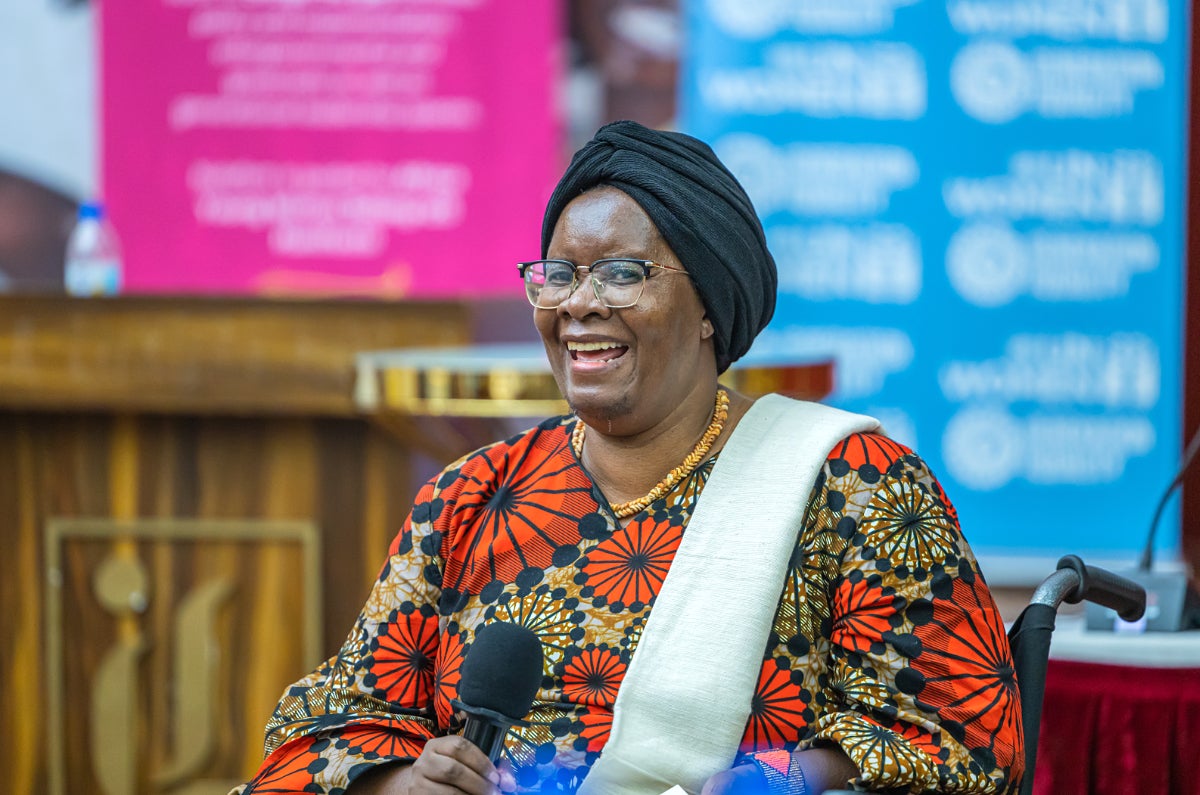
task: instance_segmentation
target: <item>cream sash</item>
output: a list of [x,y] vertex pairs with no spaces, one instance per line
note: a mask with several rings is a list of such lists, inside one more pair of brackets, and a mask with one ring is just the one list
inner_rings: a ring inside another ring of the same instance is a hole
[[766,644],[810,493],[829,451],[849,434],[879,428],[876,419],[770,394],[757,400],[727,441],[697,503],[617,695],[610,740],[579,790],[580,795],[657,795],[677,784],[695,795],[710,776],[731,766],[746,726]]

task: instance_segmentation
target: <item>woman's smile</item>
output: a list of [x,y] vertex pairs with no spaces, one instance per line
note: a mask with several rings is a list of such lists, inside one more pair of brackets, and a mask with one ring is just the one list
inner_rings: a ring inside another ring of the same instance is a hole
[[567,341],[566,346],[573,360],[587,362],[600,362],[609,361],[621,357],[628,351],[628,347],[614,342],[577,342]]
[[565,347],[572,361],[570,366],[573,371],[579,374],[603,372],[608,370],[629,351],[629,346],[613,341],[581,341],[565,340]]

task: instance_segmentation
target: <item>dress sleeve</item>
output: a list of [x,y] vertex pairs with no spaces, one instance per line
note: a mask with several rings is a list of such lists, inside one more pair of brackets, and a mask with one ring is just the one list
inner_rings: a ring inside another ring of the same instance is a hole
[[437,609],[442,565],[437,533],[433,529],[433,513],[439,512],[441,485],[456,472],[453,466],[420,490],[411,513],[390,546],[389,553],[368,599],[341,649],[313,672],[285,690],[266,727],[265,759],[254,779],[234,793],[340,792],[365,771],[379,764],[415,759],[426,741],[440,732],[434,704],[434,662],[442,650]]
[[857,790],[900,792],[941,791],[975,795],[1006,795],[1017,792],[1023,767],[1019,698],[1004,624],[960,529],[956,512],[925,462],[906,448],[877,434],[854,434],[832,451],[813,491],[767,654],[747,736],[756,735],[752,756],[759,765],[772,764],[786,774],[776,752],[833,743],[843,749],[862,774],[850,784]]
[[[1017,790],[1023,767],[1019,696],[1003,621],[960,528],[957,515],[942,488],[923,460],[895,442],[858,452],[853,447],[871,440],[853,438],[827,462],[827,477],[819,499],[842,509],[834,527],[843,541],[837,573],[826,585],[830,618],[827,673],[834,708],[817,717],[809,742],[836,742],[863,773],[853,784],[873,789],[898,787],[915,793],[929,789],[960,793],[1009,793]],[[880,457],[890,444],[895,454]]]

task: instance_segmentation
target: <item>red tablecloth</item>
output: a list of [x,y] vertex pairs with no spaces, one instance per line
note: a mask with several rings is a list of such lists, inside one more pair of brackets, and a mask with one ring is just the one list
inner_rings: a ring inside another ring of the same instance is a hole
[[1200,795],[1200,668],[1149,668],[1051,660],[1048,668],[1035,782],[1035,795]]

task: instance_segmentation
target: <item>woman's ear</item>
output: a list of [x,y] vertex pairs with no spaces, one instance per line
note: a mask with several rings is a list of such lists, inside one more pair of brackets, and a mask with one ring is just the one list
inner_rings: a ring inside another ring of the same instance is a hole
[[707,339],[713,336],[714,332],[713,326],[706,314],[702,319],[701,328],[701,339]]

